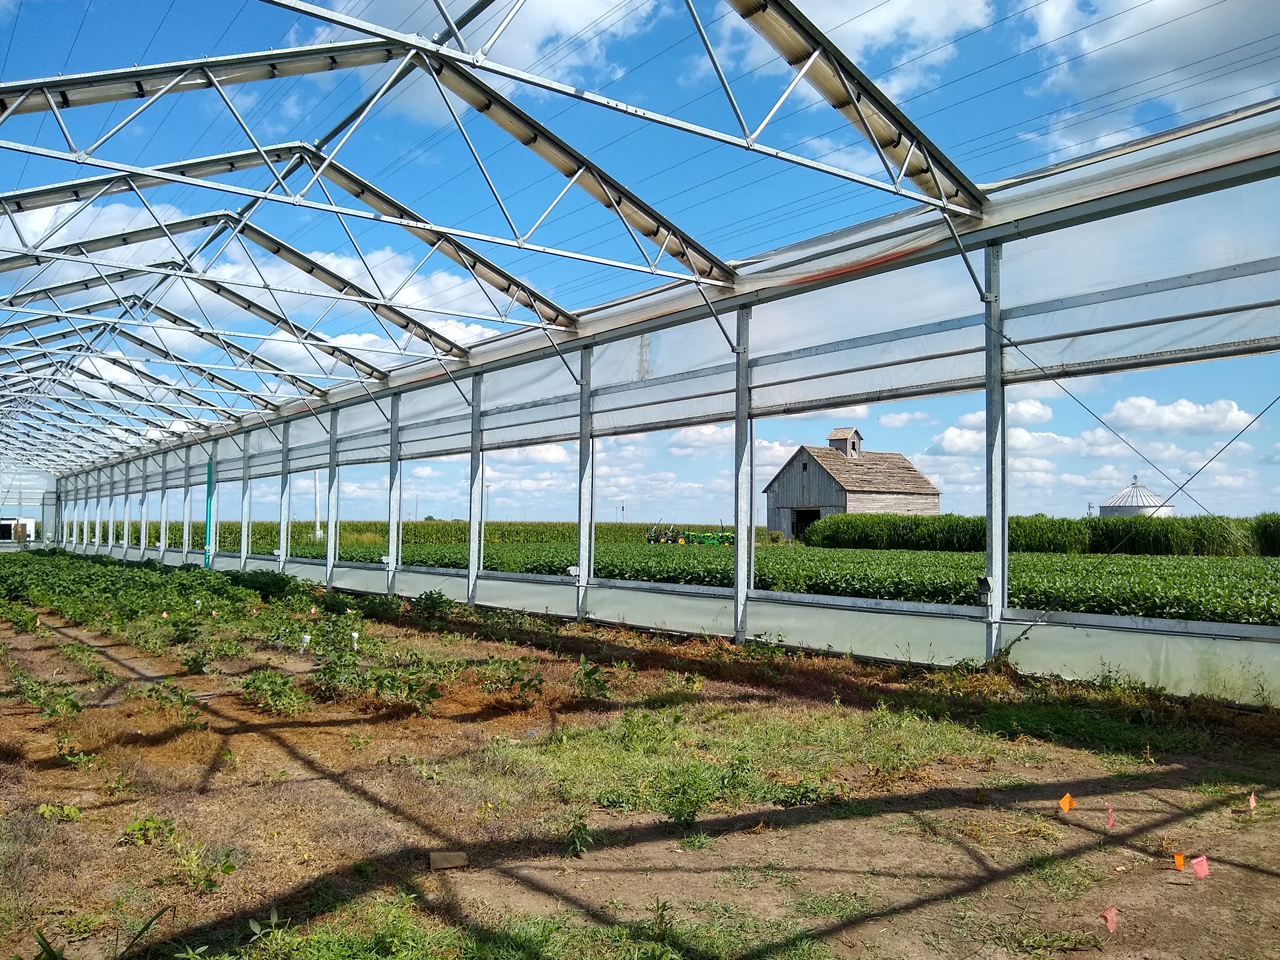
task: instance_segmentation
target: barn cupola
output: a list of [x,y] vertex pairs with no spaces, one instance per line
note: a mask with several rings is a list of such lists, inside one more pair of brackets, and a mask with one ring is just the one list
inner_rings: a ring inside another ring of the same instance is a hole
[[836,428],[828,435],[828,445],[839,452],[847,458],[856,459],[862,454],[862,436],[856,428]]

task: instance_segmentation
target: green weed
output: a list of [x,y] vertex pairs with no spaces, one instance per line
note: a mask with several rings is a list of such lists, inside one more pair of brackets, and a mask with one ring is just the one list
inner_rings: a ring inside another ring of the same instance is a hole
[[268,667],[263,667],[253,672],[242,683],[243,696],[248,702],[262,710],[272,713],[294,716],[310,708],[312,704],[311,698],[296,686],[289,675]]
[[126,827],[116,845],[141,847],[152,843],[169,841],[175,838],[177,833],[173,818],[161,819],[153,813],[144,817],[136,819]]

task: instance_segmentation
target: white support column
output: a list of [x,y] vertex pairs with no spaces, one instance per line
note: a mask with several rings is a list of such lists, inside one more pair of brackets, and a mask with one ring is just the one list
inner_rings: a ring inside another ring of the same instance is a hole
[[278,544],[278,560],[277,569],[283,573],[290,549],[291,527],[289,518],[291,498],[291,475],[289,471],[289,453],[290,423],[286,420],[282,426],[281,443],[280,492]]
[[580,620],[586,616],[587,590],[593,573],[594,557],[594,454],[592,429],[591,379],[592,347],[586,346],[580,352],[579,467],[577,615]]
[[400,535],[402,492],[402,472],[400,458],[399,424],[401,395],[395,393],[390,400],[389,438],[388,538],[386,559],[387,569],[387,595],[394,595],[396,591],[396,577],[400,562]]
[[735,410],[734,433],[735,457],[734,528],[735,559],[734,566],[735,595],[734,604],[734,634],[736,643],[745,643],[747,636],[747,593],[752,587],[753,518],[752,513],[753,460],[750,403],[749,341],[751,307],[738,307],[735,355]]
[[210,451],[209,460],[206,467],[205,540],[205,568],[212,568],[213,558],[220,546],[219,529],[219,500],[217,496],[217,476],[218,472],[217,459],[219,441],[215,439],[210,442]]
[[115,514],[116,467],[112,465],[107,468],[108,486],[107,546],[109,551],[115,542],[114,532]]
[[122,465],[123,513],[122,557],[127,559],[131,542],[131,530],[132,518],[130,484],[130,461],[126,460]]
[[103,472],[100,468],[96,474],[96,481],[95,490],[97,495],[95,505],[94,536],[94,542],[95,546],[100,548],[102,541],[102,494]]
[[140,522],[139,551],[139,559],[146,559],[149,531],[148,529],[149,515],[148,491],[150,458],[144,455],[141,459],[141,488],[139,508]]
[[169,497],[168,476],[170,451],[166,450],[161,455],[160,516],[159,549],[159,556],[162,560],[168,549],[169,517]]
[[484,457],[482,447],[482,375],[478,373],[471,378],[471,395],[469,541],[467,602],[470,606],[475,604],[478,575],[483,559],[484,495]]
[[989,660],[1001,650],[1001,623],[1007,603],[1008,561],[1008,533],[1006,415],[1003,361],[1003,321],[1000,306],[1000,276],[1001,244],[989,244],[985,251],[985,315],[986,491],[987,495],[985,588],[987,609],[986,654]]
[[183,563],[187,562],[187,555],[191,548],[192,498],[191,493],[193,484],[192,463],[192,452],[195,444],[188,444],[185,450],[183,498],[182,543]]
[[241,529],[240,558],[239,564],[242,571],[247,568],[247,560],[250,550],[252,505],[251,500],[250,459],[250,433],[243,433],[240,438],[242,444],[240,525]]
[[328,491],[328,513],[326,529],[326,584],[331,586],[333,570],[338,558],[338,544],[339,524],[338,507],[339,493],[338,476],[339,472],[338,459],[338,410],[330,410],[329,427]]
[[82,488],[83,476],[77,475],[73,481],[71,508],[72,529],[71,534],[71,544],[73,548],[81,546],[82,541],[82,513],[83,507]]

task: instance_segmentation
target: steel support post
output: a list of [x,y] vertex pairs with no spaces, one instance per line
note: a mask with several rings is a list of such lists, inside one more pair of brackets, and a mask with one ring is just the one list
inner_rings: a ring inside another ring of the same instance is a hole
[[389,596],[396,593],[396,577],[400,562],[402,487],[402,472],[400,456],[399,424],[401,394],[393,394],[390,403],[388,463],[389,471],[388,504],[388,538],[386,559],[387,569],[387,592]]
[[83,542],[82,532],[83,528],[83,510],[84,506],[83,495],[83,475],[78,475],[75,479],[75,484],[73,504],[73,546],[81,546]]
[[330,410],[329,425],[328,488],[326,536],[326,585],[331,586],[334,567],[338,556],[338,535],[339,531],[338,498],[339,491],[338,478],[338,410]]
[[116,483],[115,478],[116,468],[112,466],[107,468],[108,478],[107,541],[108,553],[115,542],[115,510],[116,502],[115,495]]
[[183,555],[183,562],[187,563],[187,556],[191,548],[191,536],[192,510],[191,495],[193,482],[192,467],[192,452],[194,448],[194,444],[188,444],[185,450],[184,471],[182,537],[181,547]]
[[753,532],[752,511],[753,461],[752,438],[753,427],[750,417],[749,337],[751,314],[751,307],[740,307],[737,311],[737,322],[735,354],[735,406],[734,439],[735,452],[734,533],[735,554],[734,569],[735,594],[734,599],[734,635],[736,643],[745,643],[747,635],[747,593],[752,587],[752,571]]
[[591,377],[592,347],[586,346],[580,352],[579,465],[578,544],[577,587],[577,617],[582,620],[586,614],[588,585],[593,574],[594,548],[594,451],[592,431]]
[[209,459],[206,465],[205,539],[205,569],[212,568],[213,557],[217,553],[220,542],[218,526],[217,466],[218,440],[214,439],[210,444]]
[[483,562],[484,490],[484,463],[482,445],[482,375],[477,373],[471,380],[470,477],[469,538],[467,598],[468,605],[475,605],[478,574]]
[[141,459],[141,487],[139,507],[139,520],[140,524],[139,541],[139,559],[145,559],[149,535],[148,525],[149,519],[148,487],[149,479],[149,457],[144,455]]
[[169,543],[169,497],[168,476],[170,451],[166,450],[161,455],[160,461],[161,466],[160,505],[159,557],[162,561],[167,552]]
[[102,539],[102,470],[97,471],[97,482],[95,486],[96,494],[94,528],[94,541],[95,547],[100,547]]
[[986,477],[986,567],[985,571],[986,615],[986,656],[990,660],[1001,650],[1001,623],[1007,603],[1008,557],[1008,533],[1006,417],[1003,359],[1003,321],[1000,306],[1000,265],[1002,250],[1001,244],[990,244],[985,249],[985,329]]
[[240,557],[239,564],[242,571],[246,569],[250,546],[251,534],[251,517],[252,511],[250,469],[250,433],[241,434],[242,456],[241,470],[240,539]]
[[291,476],[289,469],[290,422],[286,420],[282,425],[281,448],[279,523],[277,552],[278,556],[277,570],[283,572],[290,550],[291,528],[289,516],[291,501]]
[[132,545],[132,518],[130,486],[130,461],[126,460],[122,463],[123,515],[122,557],[127,559],[130,546]]

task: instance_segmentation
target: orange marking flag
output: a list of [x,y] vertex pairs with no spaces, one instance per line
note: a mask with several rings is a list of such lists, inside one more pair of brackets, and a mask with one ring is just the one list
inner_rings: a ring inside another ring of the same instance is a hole
[[1068,812],[1078,806],[1077,802],[1072,797],[1069,792],[1062,797],[1058,803],[1059,806],[1064,813]]
[[1116,931],[1118,912],[1116,906],[1112,905],[1105,909],[1099,916],[1104,922],[1109,932],[1113,933]]
[[1210,871],[1208,866],[1207,857],[1203,855],[1192,860],[1191,865],[1196,877],[1202,879],[1208,876]]
[[1174,865],[1176,870],[1180,871],[1184,870],[1184,854],[1180,853],[1174,853]]

